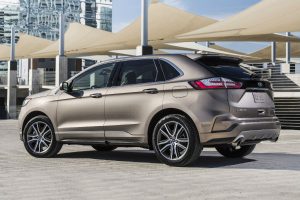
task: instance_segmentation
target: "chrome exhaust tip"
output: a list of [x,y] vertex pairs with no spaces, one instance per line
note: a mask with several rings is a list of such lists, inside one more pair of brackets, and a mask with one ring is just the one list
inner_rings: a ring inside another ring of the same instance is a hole
[[245,141],[245,137],[243,135],[239,135],[241,136],[236,137],[234,141],[233,140],[232,145],[233,147],[237,147],[241,145],[241,143]]

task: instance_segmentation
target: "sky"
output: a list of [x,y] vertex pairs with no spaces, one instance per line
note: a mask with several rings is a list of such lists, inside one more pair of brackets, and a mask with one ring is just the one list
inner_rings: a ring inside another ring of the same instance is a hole
[[[213,18],[219,20],[223,20],[259,2],[261,0],[160,0],[163,2],[176,7],[198,15],[201,15]],[[140,4],[141,0],[113,0],[113,31],[116,32],[120,30],[133,21],[140,15]],[[259,49],[266,47],[270,43],[254,42],[220,42],[216,43],[222,46],[243,52],[248,53],[253,52]],[[19,1],[17,0],[0,0],[0,7],[6,2],[14,3]]]

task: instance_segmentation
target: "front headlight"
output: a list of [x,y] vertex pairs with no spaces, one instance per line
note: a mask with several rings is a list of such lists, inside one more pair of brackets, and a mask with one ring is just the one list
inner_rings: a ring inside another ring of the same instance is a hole
[[22,107],[26,106],[31,99],[29,98],[27,98],[23,101],[22,106]]

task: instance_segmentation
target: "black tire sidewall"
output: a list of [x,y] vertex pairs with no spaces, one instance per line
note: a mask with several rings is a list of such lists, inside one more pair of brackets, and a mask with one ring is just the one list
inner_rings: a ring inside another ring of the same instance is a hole
[[[25,148],[29,154],[35,157],[44,158],[53,156],[58,153],[62,145],[57,142],[56,139],[55,131],[52,124],[50,119],[48,117],[44,116],[40,115],[42,116],[37,116],[33,118],[26,124],[22,134],[23,140],[23,141]],[[46,152],[42,153],[36,153],[32,151],[28,145],[27,140],[27,138],[28,130],[33,123],[34,123],[40,121],[45,123],[50,127],[53,140],[51,145],[50,147]]]
[[[181,166],[185,166],[189,164],[193,161],[195,160],[195,152],[196,150],[199,158],[200,154],[199,149],[203,150],[200,146],[200,142],[198,134],[193,124],[185,117],[181,115],[173,114],[174,115],[169,115],[161,119],[156,125],[153,132],[152,142],[155,153],[158,159],[162,162],[168,165],[172,166],[176,166],[180,167]],[[189,139],[189,144],[188,149],[184,157],[178,160],[174,161],[168,159],[163,156],[158,149],[157,144],[157,140],[158,132],[162,125],[170,121],[175,121],[181,124],[187,130]]]

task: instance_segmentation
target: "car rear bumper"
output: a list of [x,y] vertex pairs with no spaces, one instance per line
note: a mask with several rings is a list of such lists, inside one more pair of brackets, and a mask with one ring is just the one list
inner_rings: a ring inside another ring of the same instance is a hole
[[242,145],[253,143],[258,143],[265,140],[274,141],[274,142],[278,140],[280,133],[281,126],[279,121],[277,117],[252,118],[242,118],[244,119],[238,118],[225,116],[221,116],[216,118],[214,124],[211,129],[211,132],[207,133],[200,133],[200,139],[203,144],[204,145],[227,144],[231,144],[237,142]]

